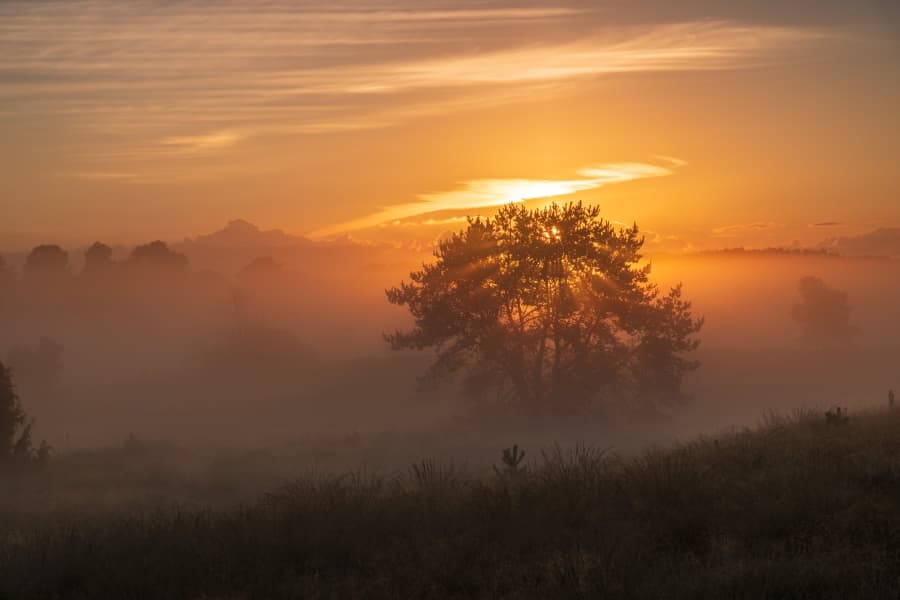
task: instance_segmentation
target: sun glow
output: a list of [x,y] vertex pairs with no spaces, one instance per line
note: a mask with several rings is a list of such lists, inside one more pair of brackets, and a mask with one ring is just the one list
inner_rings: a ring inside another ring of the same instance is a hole
[[547,242],[558,241],[561,239],[561,233],[558,227],[554,225],[547,229],[542,232],[543,239]]
[[321,237],[369,228],[386,223],[399,223],[416,216],[443,211],[493,208],[515,202],[571,195],[575,193],[599,188],[609,184],[626,182],[644,178],[672,175],[674,171],[670,167],[640,163],[613,163],[579,169],[578,174],[582,178],[561,180],[545,179],[479,179],[465,182],[456,190],[421,194],[418,201],[386,207],[381,211],[359,219],[340,224],[311,233],[312,237]]

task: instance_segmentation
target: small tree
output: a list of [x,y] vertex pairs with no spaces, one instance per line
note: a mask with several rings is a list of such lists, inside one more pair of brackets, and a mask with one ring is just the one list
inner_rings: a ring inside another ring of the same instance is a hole
[[38,450],[33,449],[31,434],[33,422],[27,422],[27,416],[21,406],[17,395],[10,370],[0,361],[0,464],[15,462],[45,462],[49,457],[50,448],[44,441]]
[[386,291],[389,302],[408,308],[416,323],[411,332],[396,332],[385,337],[394,349],[437,348],[437,360],[427,373],[432,379],[464,371],[464,387],[469,393],[540,414],[554,409],[568,411],[593,401],[629,401],[643,408],[654,408],[682,399],[681,382],[684,374],[698,365],[684,356],[700,343],[693,337],[702,327],[702,320],[695,320],[679,286],[664,295],[648,279],[649,265],[639,266],[643,241],[636,226],[619,230],[599,216],[599,208],[574,203],[530,211],[522,205],[506,205],[494,218],[469,220],[468,227],[438,246],[435,262],[410,275],[410,282]]
[[26,259],[25,268],[25,272],[26,276],[59,276],[67,274],[69,266],[68,261],[68,253],[59,246],[54,244],[47,244],[34,247]]

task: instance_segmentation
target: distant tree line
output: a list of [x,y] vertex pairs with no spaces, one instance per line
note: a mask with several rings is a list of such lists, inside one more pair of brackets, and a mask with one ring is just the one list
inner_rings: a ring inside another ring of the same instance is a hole
[[314,352],[291,331],[266,323],[265,313],[253,314],[255,298],[279,294],[283,282],[294,286],[293,273],[271,257],[259,257],[246,264],[233,282],[218,272],[192,269],[188,257],[159,240],[137,246],[118,260],[112,246],[97,241],[84,250],[83,267],[76,274],[69,252],[57,244],[40,244],[27,253],[19,276],[0,256],[0,344],[12,343],[0,349],[0,357],[15,370],[18,383],[31,399],[51,398],[63,371],[63,344],[58,341],[61,336],[76,353],[90,346],[94,363],[103,364],[100,355],[123,361],[135,371],[166,363],[170,369],[183,368],[198,378],[217,373],[216,379],[250,380],[305,371],[318,360]]
[[[188,268],[189,262],[186,256],[173,250],[164,242],[157,240],[134,248],[127,259],[120,265],[113,260],[113,248],[101,242],[95,242],[85,251],[83,275],[105,273],[118,266],[142,266],[183,270]],[[43,244],[34,247],[26,257],[22,275],[22,281],[40,281],[72,275],[69,257],[69,253],[57,244]],[[0,255],[0,283],[9,283],[16,280],[15,274]]]

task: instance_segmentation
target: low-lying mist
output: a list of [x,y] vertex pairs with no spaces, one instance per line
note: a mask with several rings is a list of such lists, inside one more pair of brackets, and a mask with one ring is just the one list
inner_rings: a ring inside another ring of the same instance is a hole
[[[430,352],[391,352],[381,336],[411,323],[408,315],[385,300],[384,289],[397,284],[429,257],[427,252],[349,241],[316,243],[236,222],[223,231],[179,244],[151,243],[131,250],[96,245],[85,252],[46,247],[29,255],[10,255],[0,285],[0,357],[12,367],[23,405],[36,420],[35,437],[46,440],[60,453],[120,444],[128,436],[196,449],[277,448],[313,438],[353,439],[390,433],[408,435],[409,457],[392,448],[397,462],[464,446],[452,437],[485,440],[485,461],[504,443],[525,443],[526,434],[466,403],[453,381],[433,389],[418,382],[433,356]],[[767,411],[811,407],[860,407],[884,403],[888,388],[900,385],[900,315],[894,305],[900,293],[900,262],[887,259],[843,258],[821,252],[733,252],[649,256],[651,279],[664,287],[682,282],[696,314],[706,319],[696,357],[702,364],[685,382],[692,401],[650,424],[608,427],[599,419],[586,426],[535,433],[535,443],[590,441],[601,445],[634,446],[755,422]],[[846,298],[848,337],[835,343],[811,343],[792,310],[803,301],[798,282],[810,275]],[[441,450],[432,444],[441,434],[449,439]]]

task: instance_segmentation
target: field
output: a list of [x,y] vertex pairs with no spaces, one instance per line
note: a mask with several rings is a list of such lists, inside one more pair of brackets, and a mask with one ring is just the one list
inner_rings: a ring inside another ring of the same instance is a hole
[[[626,454],[591,446],[527,448],[525,457],[497,455],[494,467],[426,459],[403,469],[373,468],[312,472],[287,480],[271,454],[218,459],[191,473],[179,449],[130,440],[115,450],[60,457],[47,471],[12,477],[0,509],[0,596],[3,600],[54,598],[212,599],[289,598],[891,598],[900,587],[900,411],[853,412],[848,419],[801,410],[791,416],[768,416],[760,426]],[[331,445],[308,443],[309,453],[350,452],[371,442],[350,436]],[[253,486],[278,479],[267,494],[253,494]]]

